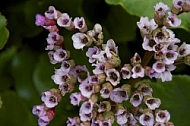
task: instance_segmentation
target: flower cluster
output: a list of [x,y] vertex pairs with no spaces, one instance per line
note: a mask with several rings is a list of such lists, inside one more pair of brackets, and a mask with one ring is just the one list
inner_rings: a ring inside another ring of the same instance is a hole
[[[115,124],[122,126],[137,126],[141,125],[148,126],[175,126],[170,120],[170,113],[166,110],[158,109],[161,104],[161,99],[153,97],[153,91],[149,84],[144,81],[136,86],[132,83],[123,83],[122,80],[136,80],[144,77],[159,78],[163,81],[172,81],[172,76],[171,72],[176,68],[176,63],[185,59],[187,60],[190,58],[186,58],[190,52],[190,46],[184,42],[179,46],[180,39],[176,38],[174,32],[168,28],[180,26],[181,21],[178,17],[179,14],[190,11],[190,1],[175,0],[171,10],[168,6],[161,2],[160,2],[154,6],[155,12],[154,19],[149,20],[148,17],[141,17],[137,25],[141,32],[144,41],[142,44],[143,49],[147,51],[142,60],[138,53],[135,53],[128,64],[121,64],[118,48],[113,39],[108,39],[105,43],[102,26],[99,24],[95,24],[93,28],[89,30],[83,17],[76,17],[73,19],[66,13],[62,13],[50,5],[44,15],[37,14],[35,24],[44,28],[49,31],[47,39],[47,47],[44,49],[49,51],[48,54],[51,64],[60,64],[60,68],[56,69],[51,77],[54,82],[59,87],[56,89],[51,89],[42,93],[41,98],[43,104],[34,106],[32,112],[39,117],[38,122],[39,126],[44,126],[48,125],[55,115],[55,108],[62,99],[66,93],[70,93],[70,103],[74,106],[79,106],[79,115],[75,117],[69,117],[67,121],[67,126],[111,126]],[[59,34],[59,28],[64,28],[70,31],[76,31],[71,38],[74,48],[83,50],[83,48],[87,48],[86,57],[93,68],[90,72],[85,65],[77,65],[71,57],[69,50],[66,50],[64,43],[64,37]],[[155,62],[150,66],[147,65],[152,56]]]

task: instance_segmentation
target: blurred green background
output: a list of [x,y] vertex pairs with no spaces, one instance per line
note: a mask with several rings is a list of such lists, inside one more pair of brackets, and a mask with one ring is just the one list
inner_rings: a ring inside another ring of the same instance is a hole
[[[48,58],[47,51],[45,51],[46,43],[48,32],[42,28],[35,26],[35,16],[37,13],[44,14],[50,5],[54,6],[59,11],[68,13],[72,17],[84,17],[90,30],[95,23],[100,23],[103,27],[105,42],[110,38],[114,39],[119,48],[119,53],[122,63],[128,63],[131,57],[136,51],[143,57],[144,51],[141,46],[142,40],[139,30],[136,25],[136,22],[140,20],[140,16],[146,16],[153,17],[153,6],[160,0],[148,0],[144,3],[143,0],[130,0],[128,1],[120,0],[41,0],[1,0],[0,9],[1,14],[0,21],[3,25],[0,25],[0,95],[2,102],[2,107],[0,102],[0,126],[37,126],[37,117],[33,115],[31,111],[33,106],[42,103],[40,99],[42,92],[58,86],[50,79],[54,72],[54,68],[59,67],[60,66],[51,65]],[[174,76],[174,81],[163,83],[159,81],[150,82],[154,90],[154,95],[162,100],[161,108],[168,109],[171,113],[171,121],[173,121],[176,126],[190,126],[190,110],[190,76],[189,66],[185,65],[181,65],[173,72]],[[68,116],[73,116],[78,114],[78,108],[71,106],[69,99],[67,94],[56,108],[56,117],[51,121],[50,126],[65,126],[65,123]],[[65,30],[66,29],[61,29],[61,34],[65,39],[66,50],[67,49],[71,51],[71,56],[77,64],[85,64],[90,68],[87,57],[85,57],[85,48],[83,51],[75,50],[72,45],[71,37],[72,33]],[[173,29],[177,37],[190,44],[190,21],[189,14],[185,14],[181,16],[183,22],[181,28]],[[168,0],[166,4],[171,5],[172,1]],[[3,23],[6,18],[6,25]]]

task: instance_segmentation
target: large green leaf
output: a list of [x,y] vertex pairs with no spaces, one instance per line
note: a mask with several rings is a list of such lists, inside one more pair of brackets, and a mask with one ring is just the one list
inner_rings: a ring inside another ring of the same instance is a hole
[[12,63],[12,67],[11,71],[14,78],[15,84],[15,88],[19,96],[25,100],[28,104],[30,107],[30,108],[34,105],[38,103],[39,103],[40,97],[37,92],[34,86],[33,79],[32,77],[35,66],[38,61],[38,57],[39,53],[38,53],[26,46],[23,46],[23,47],[20,51],[13,59]]
[[9,35],[9,32],[7,28],[6,27],[7,21],[5,17],[0,13],[0,49],[2,49],[6,43],[8,39]]
[[138,18],[135,16],[133,16],[125,12],[125,10],[119,6],[110,6],[109,13],[108,11],[108,15],[105,19],[103,23],[106,27],[111,37],[111,38],[115,40],[115,42],[119,43],[120,42],[124,42],[124,43],[128,41],[134,40],[136,36],[136,23],[134,23],[138,21]]
[[48,54],[47,54],[48,52],[44,53],[42,53],[39,57],[39,61],[36,65],[33,75],[33,79],[35,87],[39,94],[40,94],[44,91],[48,90],[54,87],[55,88],[59,87],[57,86],[59,85],[54,84],[53,79],[52,81],[51,77],[54,73],[54,71],[55,65],[52,65],[49,60]]
[[1,75],[0,82],[0,90],[2,90],[7,89],[11,87],[12,84],[13,86],[13,80],[10,73],[10,64],[13,57],[16,53],[16,47],[13,46],[13,47],[8,48],[5,50],[1,52],[0,59],[0,77]]
[[17,93],[13,91],[8,90],[4,92],[3,92],[0,94],[3,102],[2,106],[0,110],[0,125],[3,126],[37,126],[37,125],[34,121],[31,112],[31,110],[29,110],[24,102],[17,94]]
[[[153,18],[154,16],[154,7],[158,2],[162,2],[166,4],[170,7],[172,6],[172,4],[173,0],[105,0],[108,4],[119,5],[120,5],[129,13],[133,15],[135,15],[139,17],[142,16],[148,16],[149,18]],[[180,16],[181,20],[182,18],[182,23],[180,27],[186,30],[190,31],[190,13],[185,13],[181,15]]]
[[190,77],[187,75],[175,75],[174,77],[173,75],[173,80],[169,82],[161,82],[161,80],[158,80],[155,82],[148,81],[153,89],[153,96],[159,98],[160,98],[162,103],[160,107],[161,109],[165,109],[169,111],[171,115],[171,120],[175,125],[176,126],[189,126],[190,124],[189,115],[190,111],[189,107],[190,103]]

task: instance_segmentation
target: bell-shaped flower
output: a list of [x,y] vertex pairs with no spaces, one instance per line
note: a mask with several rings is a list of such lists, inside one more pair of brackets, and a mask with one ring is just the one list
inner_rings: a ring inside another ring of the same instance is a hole
[[84,33],[78,33],[80,32],[73,34],[72,37],[73,45],[75,49],[82,49],[86,46],[92,45],[90,44],[93,43],[89,40],[88,36]]

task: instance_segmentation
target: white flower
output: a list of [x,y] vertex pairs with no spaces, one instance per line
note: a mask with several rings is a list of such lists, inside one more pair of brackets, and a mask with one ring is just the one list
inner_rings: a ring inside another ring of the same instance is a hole
[[70,27],[72,22],[72,21],[68,14],[67,13],[63,13],[57,20],[57,24],[62,27]]
[[79,90],[80,90],[82,95],[88,98],[90,98],[91,94],[94,93],[94,88],[93,84],[87,83],[83,81],[79,86]]
[[161,61],[157,61],[153,64],[152,68],[158,73],[161,73],[165,71],[165,63]]
[[139,64],[138,64],[134,66],[131,71],[132,71],[132,78],[144,77],[144,68]]
[[149,96],[144,99],[145,101],[146,106],[147,105],[149,109],[154,110],[157,108],[159,108],[160,104],[161,104],[161,100],[157,98],[154,98]]
[[122,103],[123,101],[127,101],[129,97],[128,96],[128,92],[126,90],[119,88],[115,88],[110,94],[110,98],[113,102],[118,103]]
[[108,81],[114,86],[115,86],[120,83],[120,78],[121,80],[119,72],[115,69],[108,69],[106,72],[106,77],[107,75],[106,80],[107,81]]
[[186,42],[182,42],[184,43],[178,48],[178,51],[179,57],[184,57],[190,54],[190,44],[186,44]]
[[85,32],[87,30],[87,26],[83,17],[78,18],[80,17],[76,17],[74,20],[74,24],[75,28],[80,30],[81,32]]
[[164,24],[167,26],[176,27],[180,26],[181,23],[181,19],[178,18],[177,15],[174,14],[170,12],[168,12],[168,16],[165,20]]
[[155,118],[157,122],[165,123],[169,121],[170,119],[170,113],[166,110],[157,110],[156,113],[156,118]]
[[150,51],[154,51],[154,47],[156,44],[155,40],[151,38],[149,40],[145,35],[144,40],[142,44],[143,49],[146,50]]
[[57,19],[58,15],[57,16],[57,11],[54,6],[49,6],[48,10],[45,12],[45,16],[50,19]]
[[116,117],[116,119],[117,123],[121,125],[127,123],[128,119],[127,118],[127,113],[125,109],[118,109],[115,115]]
[[155,23],[154,19],[149,20],[148,17],[141,17],[139,22],[137,22],[137,25],[142,32],[142,33],[147,34],[151,34],[153,30],[154,30],[159,26]]
[[74,33],[76,34],[72,35],[72,39],[74,48],[77,49],[82,49],[86,46],[90,45],[92,43],[89,42],[88,37],[86,34],[82,33]]
[[142,114],[139,118],[140,125],[141,124],[144,126],[153,126],[154,122],[154,117],[152,113],[149,112]]
[[80,108],[79,112],[87,114],[91,113],[93,109],[94,103],[91,101],[86,101],[84,102],[83,102]]
[[139,106],[142,102],[143,96],[141,92],[137,92],[133,94],[130,99],[130,103],[135,107]]
[[158,2],[160,3],[157,3],[154,7],[156,14],[161,15],[159,16],[164,16],[165,15],[167,11],[169,11],[170,8],[165,4],[162,2]]

